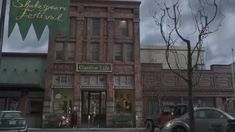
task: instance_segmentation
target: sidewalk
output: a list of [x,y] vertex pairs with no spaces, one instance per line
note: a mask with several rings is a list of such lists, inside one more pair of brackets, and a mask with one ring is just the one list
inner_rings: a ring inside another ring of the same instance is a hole
[[78,131],[76,132],[81,131],[110,131],[108,132],[113,131],[132,132],[143,132],[146,130],[143,128],[29,128],[29,131]]

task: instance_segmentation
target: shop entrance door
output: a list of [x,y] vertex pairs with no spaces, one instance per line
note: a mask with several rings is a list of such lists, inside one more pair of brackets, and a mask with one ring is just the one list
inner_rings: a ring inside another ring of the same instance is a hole
[[101,127],[105,127],[106,113],[106,93],[103,91],[82,91],[82,127],[91,127],[96,128]]

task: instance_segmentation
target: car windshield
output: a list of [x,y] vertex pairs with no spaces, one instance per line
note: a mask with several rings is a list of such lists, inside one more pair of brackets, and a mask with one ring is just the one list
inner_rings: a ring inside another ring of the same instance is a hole
[[224,111],[224,115],[229,119],[234,119],[234,117],[229,114],[225,112]]
[[7,112],[3,114],[3,118],[22,118],[22,116],[20,112]]

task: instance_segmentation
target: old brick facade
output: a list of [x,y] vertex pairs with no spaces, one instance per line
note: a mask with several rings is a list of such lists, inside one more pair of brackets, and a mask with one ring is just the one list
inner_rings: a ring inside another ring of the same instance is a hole
[[55,117],[61,114],[70,114],[75,106],[78,113],[78,127],[86,127],[89,125],[92,127],[118,127],[123,126],[128,127],[141,126],[142,120],[142,91],[140,81],[141,77],[140,70],[140,59],[139,22],[139,8],[140,2],[136,1],[100,0],[72,0],[70,7],[70,36],[69,40],[64,39],[63,36],[59,36],[54,40],[50,40],[47,62],[48,60],[48,69],[45,88],[45,95],[43,121],[44,127],[50,127],[51,121],[55,121]]
[[[185,82],[172,72],[168,69],[162,69],[162,65],[160,64],[142,63],[141,73],[142,75],[142,81],[144,105],[144,114],[145,116],[149,114],[160,110],[161,105],[187,103],[187,86]],[[218,107],[225,110],[225,106],[226,100],[234,96],[234,89],[232,88],[231,65],[213,65],[210,70],[204,70],[195,72],[196,78],[200,78],[199,83],[193,90],[194,102],[195,106],[211,106]]]

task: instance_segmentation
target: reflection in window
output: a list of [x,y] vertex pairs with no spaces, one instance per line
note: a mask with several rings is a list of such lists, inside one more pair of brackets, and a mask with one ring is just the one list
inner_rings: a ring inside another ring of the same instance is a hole
[[119,23],[120,34],[123,36],[128,36],[128,22],[125,20],[120,20]]
[[72,109],[73,92],[73,89],[69,89],[55,88],[53,91],[54,98],[52,99],[54,100],[53,104],[54,112],[57,113],[70,113]]

